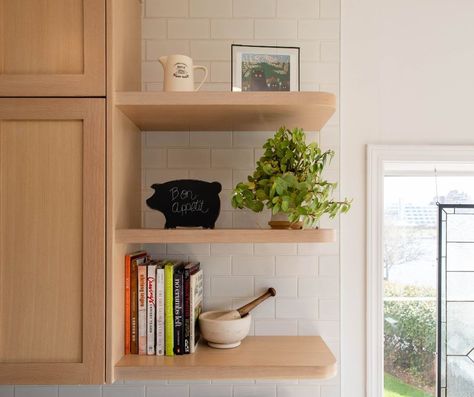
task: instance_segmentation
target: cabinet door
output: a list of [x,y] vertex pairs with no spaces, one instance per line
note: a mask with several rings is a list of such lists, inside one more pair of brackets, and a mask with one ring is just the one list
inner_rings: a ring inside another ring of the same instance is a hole
[[105,0],[0,0],[0,96],[40,96],[105,96]]
[[73,384],[100,383],[104,382],[105,285],[105,99],[0,99],[0,384]]

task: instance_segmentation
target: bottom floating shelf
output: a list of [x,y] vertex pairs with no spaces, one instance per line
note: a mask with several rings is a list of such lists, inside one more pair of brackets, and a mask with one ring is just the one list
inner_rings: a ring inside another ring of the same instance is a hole
[[194,354],[173,357],[128,355],[124,356],[115,366],[115,380],[201,379],[256,379],[260,378],[275,379],[303,378],[326,379],[335,376],[337,371],[335,358],[320,336],[250,336],[243,340],[241,346],[233,349],[224,350],[211,348],[202,342]]

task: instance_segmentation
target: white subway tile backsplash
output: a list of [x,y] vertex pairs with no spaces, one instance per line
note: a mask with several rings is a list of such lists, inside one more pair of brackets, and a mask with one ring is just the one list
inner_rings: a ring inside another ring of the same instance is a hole
[[339,296],[339,282],[338,278],[332,277],[328,277],[306,278],[307,277],[298,279],[298,295],[301,297],[311,297],[316,296],[326,298],[333,298]]
[[148,83],[151,82],[163,82],[163,69],[161,65],[158,61],[144,61],[146,62],[142,62],[142,77],[143,81]]
[[339,397],[340,395],[340,387],[337,385],[333,386],[327,385],[322,385],[321,388],[321,397]]
[[237,275],[274,275],[275,261],[274,257],[268,256],[232,256],[232,274]]
[[292,243],[279,243],[281,244],[273,243],[263,243],[261,244],[255,244],[255,254],[260,255],[296,255],[297,249],[297,245]]
[[161,148],[170,147],[179,147],[188,146],[190,138],[189,132],[173,131],[167,132],[163,131],[150,131],[148,132],[144,132],[145,138],[145,143],[147,147],[157,147]]
[[319,299],[319,320],[332,321],[330,320],[339,321],[339,315],[340,307],[338,299]]
[[238,386],[234,386],[233,397],[276,397],[276,385],[240,385]]
[[336,241],[332,243],[298,243],[298,255],[337,255],[339,252],[339,245]]
[[233,16],[236,17],[251,17],[249,18],[275,17],[276,13],[276,0],[233,0]]
[[230,83],[231,78],[230,77],[231,70],[231,66],[230,62],[212,62],[211,64],[210,79],[212,82],[221,82]]
[[59,386],[59,397],[102,397],[102,390],[101,386],[91,386],[80,385],[76,386]]
[[201,267],[206,275],[212,276],[217,275],[231,275],[231,256],[212,256],[196,255],[194,254],[189,256],[189,260],[194,261],[198,261],[201,263]]
[[159,386],[150,386],[146,388],[146,397],[185,397],[189,396],[189,385],[161,385]]
[[[231,189],[226,189],[222,188],[224,189],[219,193],[220,199],[221,211],[232,211],[233,209],[231,202],[232,193],[233,194]],[[232,212],[229,212],[230,216],[231,223],[232,225]]]
[[292,319],[288,320],[276,319],[255,319],[255,335],[263,336],[264,335],[297,335],[297,321]]
[[207,295],[205,295],[203,301],[203,309],[204,311],[225,310],[232,310],[233,308],[233,302],[232,298],[215,297]]
[[237,243],[233,244],[211,244],[211,254],[214,255],[253,255],[254,251],[253,244],[249,243]]
[[331,256],[321,256],[319,259],[319,276],[321,276],[338,277],[339,273],[339,256],[333,255]]
[[234,188],[238,183],[242,182],[246,182],[248,181],[248,177],[249,175],[253,175],[253,170],[250,168],[246,170],[232,170],[233,174],[233,181],[232,183]]
[[211,37],[214,39],[229,39],[233,40],[238,39],[252,39],[254,36],[254,23],[252,19],[213,19],[211,23]]
[[0,397],[14,397],[14,386],[12,385],[0,385]]
[[145,188],[149,188],[152,184],[157,183],[163,183],[172,180],[180,179],[184,179],[188,178],[189,174],[188,170],[172,169],[151,169],[145,170]]
[[301,80],[305,82],[313,82],[324,83],[337,84],[339,81],[339,70],[331,63],[305,62],[301,62]]
[[168,167],[173,168],[183,168],[190,169],[209,168],[210,166],[210,153],[209,149],[168,149]]
[[316,40],[278,40],[277,43],[278,46],[295,47],[300,47],[300,59],[302,62],[313,61],[320,61],[320,42]]
[[[146,45],[146,59],[149,61],[157,61],[159,57],[166,55],[176,54],[180,54],[187,55],[190,53],[190,45],[188,40],[147,40]],[[157,68],[161,68],[163,70],[162,64],[157,63]]]
[[297,21],[290,19],[255,19],[255,39],[296,39],[297,35]]
[[15,397],[58,397],[58,386],[18,386],[18,385],[14,387],[14,393]]
[[277,17],[284,18],[317,18],[319,13],[319,4],[318,0],[277,0]]
[[340,338],[339,321],[322,321],[302,320],[298,320],[298,335],[320,335],[323,339],[332,338]]
[[166,255],[167,249],[167,245],[165,244],[144,244],[144,248],[143,249],[147,251],[152,257],[154,259],[163,259]]
[[320,2],[320,18],[326,18],[339,19],[340,17],[340,1],[336,0],[319,0]]
[[190,0],[190,17],[205,17],[209,18],[230,17],[232,16],[232,0]]
[[280,319],[318,319],[318,302],[316,298],[276,298],[276,317]]
[[142,23],[142,39],[165,39],[167,35],[167,19],[163,18],[143,18]]
[[216,61],[222,61],[220,60],[229,61],[230,59],[231,45],[232,41],[228,40],[192,40],[190,43],[191,53],[191,57],[194,59]]
[[190,135],[190,142],[191,146],[196,147],[208,147],[223,148],[232,146],[232,132],[228,131],[193,131]]
[[255,290],[257,294],[265,292],[268,288],[273,287],[276,291],[276,297],[297,297],[297,277],[277,277],[259,276],[255,278]]
[[316,385],[277,385],[277,396],[280,397],[320,397],[320,386]]
[[232,144],[234,148],[256,148],[254,147],[262,148],[265,142],[274,135],[274,131],[268,131],[264,132],[258,131],[237,131],[233,132],[232,139]]
[[144,149],[142,152],[142,167],[147,168],[166,168],[167,161],[166,158],[166,149],[152,148],[154,149]]
[[151,211],[146,211],[144,214],[144,227],[147,228],[163,228],[165,224],[165,218],[163,214],[161,212],[157,211],[153,211],[149,210]]
[[221,168],[242,169],[246,169],[254,167],[254,158],[252,149],[212,149],[212,167]]
[[298,39],[310,39],[319,40],[332,39],[336,40],[339,39],[340,33],[340,24],[339,20],[300,20],[298,23]]
[[226,169],[208,168],[210,169],[191,169],[189,174],[191,179],[196,179],[203,180],[209,182],[214,182],[216,181],[221,183],[223,189],[232,189],[232,170]]
[[184,17],[188,16],[188,0],[146,0],[145,11],[145,17]]
[[233,227],[233,215],[232,211],[224,211],[221,207],[221,211],[215,225],[215,228],[222,229],[229,229]]
[[233,212],[233,227],[239,229],[269,229],[268,222],[270,218],[269,211],[265,210],[259,213],[254,213],[249,210],[241,210],[239,209]]
[[233,297],[249,297],[254,296],[254,281],[253,277],[249,276],[213,276],[211,280],[211,286],[212,296]]
[[181,19],[169,19],[168,24],[168,39],[206,39],[210,37],[210,22],[208,19],[198,18],[193,19],[189,18],[185,18]]
[[206,385],[198,385],[190,384],[190,397],[232,397],[232,385],[222,385],[218,384]]
[[200,89],[200,91],[222,92],[226,92],[229,91],[229,83],[205,83]]
[[318,256],[276,256],[276,275],[281,276],[316,276],[318,269]]
[[340,49],[339,42],[337,41],[326,41],[321,43],[321,60],[324,62],[339,62],[340,56]]
[[179,243],[177,244],[169,244],[167,248],[167,253],[170,254],[197,255],[210,255],[210,244],[185,244]]
[[149,83],[144,83],[143,88],[141,88],[145,91],[163,91],[163,83],[161,82],[153,82]]

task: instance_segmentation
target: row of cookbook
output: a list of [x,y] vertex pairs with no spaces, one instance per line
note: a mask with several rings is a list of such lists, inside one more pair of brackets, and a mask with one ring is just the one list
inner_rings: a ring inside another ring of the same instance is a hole
[[169,356],[193,353],[200,338],[198,324],[198,317],[202,310],[203,292],[203,273],[198,262],[185,262],[170,260],[152,260],[145,251],[138,251],[125,256],[125,354],[164,355]]

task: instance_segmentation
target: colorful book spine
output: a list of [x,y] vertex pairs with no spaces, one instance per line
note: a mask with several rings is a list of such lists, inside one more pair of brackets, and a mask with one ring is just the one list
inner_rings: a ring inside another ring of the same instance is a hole
[[130,294],[131,282],[130,278],[131,274],[131,255],[125,255],[125,297],[124,306],[125,310],[124,327],[125,325],[124,331],[124,335],[125,343],[124,350],[125,354],[130,354],[131,330],[130,322],[131,324]]
[[198,318],[202,311],[203,297],[203,273],[202,269],[195,273],[190,276],[190,306],[191,310],[190,315],[190,353],[194,353],[198,344],[200,337],[198,322]]
[[146,299],[147,293],[147,266],[145,264],[138,266],[138,339],[139,355],[146,355],[147,345],[147,317],[146,313],[147,305]]
[[138,266],[146,262],[146,254],[145,255],[135,258],[131,260],[130,290],[130,352],[133,354],[138,354],[139,350],[138,345]]
[[156,311],[156,261],[147,266],[147,306],[146,310],[147,322],[147,334],[146,338],[147,342],[147,355],[156,355],[155,346],[155,333]]
[[191,262],[184,267],[184,354],[190,354],[190,345],[191,311],[190,288],[190,279],[191,275],[195,273],[199,270],[200,266],[200,262]]
[[156,355],[164,355],[165,351],[165,285],[164,268],[162,263],[157,266],[156,277]]
[[183,306],[184,296],[184,266],[177,266],[175,270],[173,278],[173,295],[174,325],[174,355],[180,355],[184,354],[184,310]]
[[174,326],[173,303],[173,280],[174,268],[177,264],[173,262],[167,262],[165,265],[165,356],[174,356]]

